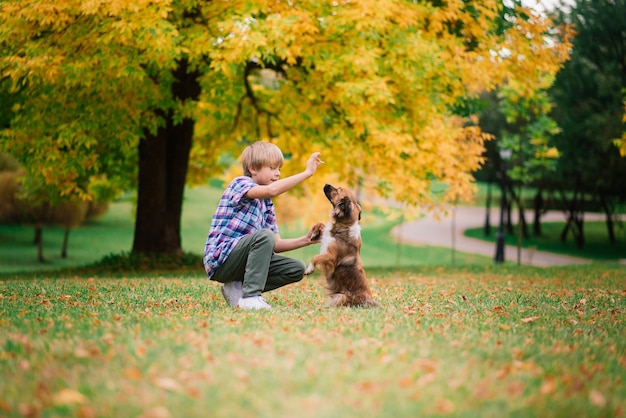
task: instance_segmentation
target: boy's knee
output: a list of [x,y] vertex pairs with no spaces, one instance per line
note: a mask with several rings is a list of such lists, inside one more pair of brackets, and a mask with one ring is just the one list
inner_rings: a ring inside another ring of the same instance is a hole
[[275,243],[275,236],[273,232],[269,229],[261,229],[255,233],[255,241],[258,243],[264,243],[271,244],[273,249],[273,247]]
[[295,282],[302,280],[304,276],[305,268],[306,270],[306,265],[303,261],[298,259],[294,259],[293,272],[294,272],[293,277]]

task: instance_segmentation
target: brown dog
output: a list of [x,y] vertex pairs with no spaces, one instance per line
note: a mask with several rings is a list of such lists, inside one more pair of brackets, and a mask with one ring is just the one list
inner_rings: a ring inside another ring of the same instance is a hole
[[[373,307],[379,304],[373,300],[371,291],[368,285],[360,254],[361,242],[361,228],[359,222],[361,215],[361,207],[350,189],[342,188],[336,188],[326,183],[324,187],[324,193],[333,206],[330,221],[324,226],[320,254],[313,257],[304,274],[311,274],[318,266],[326,279],[329,298],[328,305],[332,307],[343,306],[354,306]],[[317,224],[317,228],[323,225]]]

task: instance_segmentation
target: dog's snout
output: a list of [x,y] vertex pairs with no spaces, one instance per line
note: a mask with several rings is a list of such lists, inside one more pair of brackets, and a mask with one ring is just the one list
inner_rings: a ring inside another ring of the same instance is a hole
[[325,195],[331,202],[332,200],[332,196],[333,194],[336,190],[333,186],[329,184],[325,184],[324,188],[323,189]]

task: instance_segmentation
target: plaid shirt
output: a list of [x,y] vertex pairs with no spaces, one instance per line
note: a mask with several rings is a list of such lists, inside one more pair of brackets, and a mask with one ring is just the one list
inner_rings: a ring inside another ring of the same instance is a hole
[[267,228],[278,234],[273,201],[269,198],[263,199],[249,199],[244,196],[250,189],[257,185],[250,177],[241,176],[234,179],[228,186],[223,194],[213,217],[205,247],[203,262],[209,278],[213,276],[215,272],[226,260],[240,239],[261,229]]

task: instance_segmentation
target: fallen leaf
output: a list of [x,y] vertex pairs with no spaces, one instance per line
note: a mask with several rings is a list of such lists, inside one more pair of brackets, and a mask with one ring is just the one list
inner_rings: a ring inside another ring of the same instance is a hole
[[518,381],[513,381],[508,384],[506,389],[509,396],[514,397],[518,397],[522,395],[524,391],[525,387],[525,386],[522,382]]
[[126,368],[123,373],[126,378],[133,380],[138,380],[142,378],[142,373],[140,369],[136,367],[129,367],[131,368]]
[[540,318],[539,316],[535,316],[531,317],[523,318],[520,320],[525,323],[528,323],[533,322]]
[[449,414],[455,411],[455,407],[454,403],[449,400],[445,399],[441,399],[441,400],[437,402],[436,408],[438,413],[445,414]]
[[169,418],[170,414],[168,409],[162,406],[157,406],[143,412],[139,417],[140,418]]
[[96,410],[92,406],[88,405],[82,405],[76,412],[76,414],[77,418],[96,418],[97,416]]
[[39,408],[34,405],[27,404],[23,403],[19,403],[18,410],[21,416],[27,418],[33,418],[38,417],[40,416],[40,412]]
[[429,373],[424,375],[423,375],[416,381],[416,385],[420,387],[427,385],[437,380],[437,375],[434,373]]
[[592,404],[598,407],[604,407],[606,404],[606,399],[604,395],[598,391],[596,390],[591,390],[589,394],[589,399]]
[[84,395],[77,391],[73,389],[66,388],[61,390],[53,395],[52,400],[55,405],[62,405],[81,404],[85,403],[87,399]]
[[80,346],[76,348],[74,352],[74,356],[78,358],[88,358],[90,355],[89,351],[84,347],[80,347]]
[[382,364],[387,364],[392,363],[395,359],[395,357],[391,354],[383,354],[378,356],[378,362]]
[[153,380],[154,385],[162,389],[167,390],[174,391],[178,391],[181,389],[181,385],[175,380],[171,378],[165,377],[158,377]]
[[556,384],[557,386],[556,378],[553,376],[546,376],[546,377],[541,385],[540,389],[540,393],[543,395],[548,395],[552,393],[556,390]]
[[364,382],[359,382],[355,384],[355,388],[360,392],[372,393],[376,392],[377,386],[375,382],[369,381],[362,381]]
[[403,389],[404,389],[408,388],[412,386],[414,382],[414,379],[410,376],[403,376],[405,377],[401,377],[398,381],[398,386]]
[[10,412],[11,410],[11,405],[10,405],[2,399],[0,399],[0,410],[7,412]]

